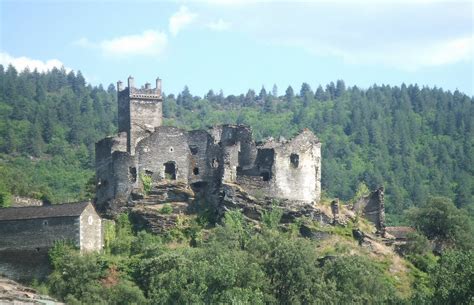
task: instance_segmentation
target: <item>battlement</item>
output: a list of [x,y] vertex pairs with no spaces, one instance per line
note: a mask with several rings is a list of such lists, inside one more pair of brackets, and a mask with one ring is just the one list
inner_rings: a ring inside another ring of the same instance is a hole
[[158,77],[155,81],[155,88],[151,88],[151,84],[147,83],[140,88],[136,88],[134,78],[131,76],[129,76],[128,81],[128,87],[124,89],[123,82],[119,80],[117,83],[117,88],[118,94],[126,94],[130,98],[137,99],[162,100],[162,80]]
[[128,79],[128,87],[124,88],[123,82],[119,81],[117,83],[118,111],[118,122],[119,132],[125,132],[127,135],[127,151],[133,155],[134,153],[136,144],[142,139],[155,130],[153,129],[162,125],[162,82],[160,78],[157,78],[155,88],[151,88],[151,83],[146,83],[142,88],[136,88],[134,79],[131,75]]

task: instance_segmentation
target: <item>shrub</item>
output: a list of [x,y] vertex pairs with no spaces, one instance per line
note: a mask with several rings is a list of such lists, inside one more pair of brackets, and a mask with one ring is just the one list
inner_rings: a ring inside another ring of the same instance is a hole
[[167,204],[166,204],[158,211],[162,214],[169,214],[173,213],[173,209],[171,205]]
[[142,182],[143,186],[143,190],[145,194],[147,194],[151,191],[152,187],[152,179],[151,175],[149,175],[145,173],[141,173],[140,176],[140,178]]

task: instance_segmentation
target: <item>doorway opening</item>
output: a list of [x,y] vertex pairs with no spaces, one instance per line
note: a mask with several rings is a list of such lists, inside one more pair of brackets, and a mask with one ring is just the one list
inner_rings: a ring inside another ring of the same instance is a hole
[[165,163],[164,162],[165,172],[165,179],[172,180],[176,180],[176,166],[174,162],[170,161]]

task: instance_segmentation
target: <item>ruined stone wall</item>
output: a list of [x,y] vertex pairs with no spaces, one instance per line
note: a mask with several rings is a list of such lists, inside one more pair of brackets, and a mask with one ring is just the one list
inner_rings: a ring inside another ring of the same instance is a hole
[[56,217],[50,218],[20,220],[0,221],[0,274],[3,274],[10,278],[22,280],[29,280],[35,277],[44,277],[49,270],[48,255],[48,250],[54,245],[55,241],[62,240],[68,240],[79,246],[79,217]]
[[208,148],[213,142],[212,138],[206,131],[202,130],[197,130],[188,132],[188,143],[190,151],[190,156],[189,175],[188,177],[189,183],[194,183],[204,181],[208,181],[212,179],[211,164],[208,160],[208,156],[211,152],[210,150],[208,153]]
[[271,197],[272,195],[272,186],[270,181],[263,181],[263,177],[259,176],[239,175],[237,178],[237,184],[244,190],[251,195],[259,199],[263,198],[264,196]]
[[127,202],[134,185],[136,179],[132,172],[133,168],[136,166],[134,157],[130,156],[130,154],[126,152],[115,151],[112,155],[112,168],[113,180],[110,182],[113,183],[114,196],[114,200],[118,203],[119,206],[124,206]]
[[80,248],[82,252],[86,252],[99,251],[103,248],[103,234],[102,221],[101,219],[94,209],[92,205],[88,205],[80,216],[79,220],[80,226]]
[[320,143],[315,143],[304,134],[301,134],[289,142],[275,148],[275,161],[273,167],[272,183],[274,187],[272,191],[275,197],[285,198],[291,200],[296,200],[306,202],[319,202],[321,189],[320,185],[321,169],[321,160]]
[[165,172],[166,168],[165,163],[170,162],[174,164],[175,172],[175,180],[188,182],[190,158],[190,150],[187,135],[185,131],[174,127],[163,126],[156,128],[155,132],[150,136],[142,140],[137,147],[136,151],[136,155],[138,167],[138,173],[151,173],[154,181],[167,179]]
[[382,236],[385,236],[385,223],[384,200],[384,189],[385,188],[381,187],[376,190],[372,192],[367,196],[360,199],[354,204],[353,209],[355,211],[368,220],[374,224],[377,230],[376,233]]
[[129,97],[130,93],[128,87],[121,91],[118,87],[117,95],[118,109],[118,129],[119,133],[122,132],[128,133],[130,129],[130,101]]
[[113,152],[117,151],[126,152],[127,148],[127,137],[126,133],[122,132],[116,137],[108,137],[96,143],[95,149],[96,153],[96,201],[99,206],[106,202],[115,198],[115,192],[116,178],[114,170],[114,166],[112,156]]
[[223,181],[231,183],[236,182],[238,173],[239,172],[253,167],[256,158],[257,152],[255,145],[252,138],[252,133],[249,127],[241,125],[223,125],[214,127],[210,132],[215,139],[216,142],[222,147],[223,171]]

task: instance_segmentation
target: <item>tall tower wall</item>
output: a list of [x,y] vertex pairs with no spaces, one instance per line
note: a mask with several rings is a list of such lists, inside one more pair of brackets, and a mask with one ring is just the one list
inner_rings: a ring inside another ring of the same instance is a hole
[[151,86],[148,82],[143,88],[136,88],[134,85],[134,78],[128,77],[128,88],[123,88],[122,82],[117,82],[118,94],[118,122],[119,132],[127,132],[127,150],[131,155],[135,155],[135,147],[139,141],[154,131],[155,127],[162,126],[162,100],[161,79],[157,78],[155,88],[151,88]]

